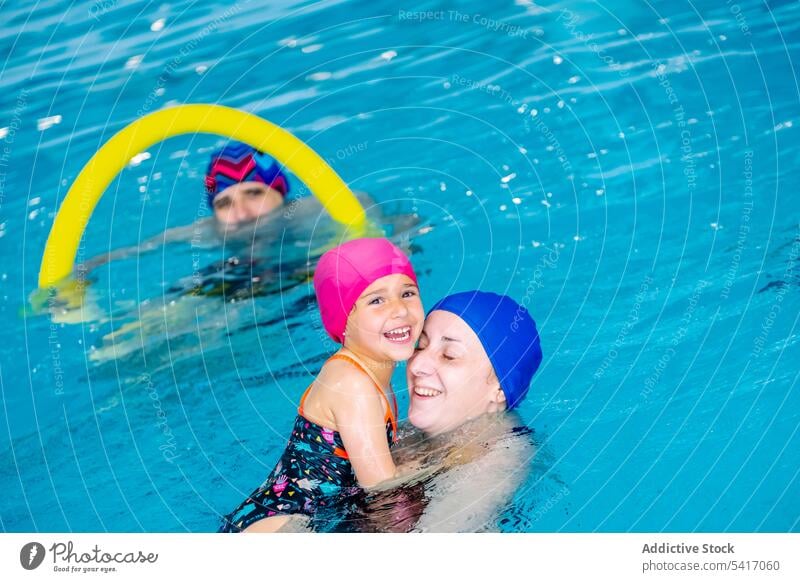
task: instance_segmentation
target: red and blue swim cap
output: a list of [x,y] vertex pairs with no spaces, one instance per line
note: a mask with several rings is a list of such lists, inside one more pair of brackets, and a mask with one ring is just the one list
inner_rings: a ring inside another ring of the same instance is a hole
[[539,335],[535,322],[526,308],[507,296],[489,292],[475,291],[452,294],[436,303],[430,311],[441,310],[450,312],[461,318],[477,335],[493,367],[506,398],[507,410],[516,407],[526,395],[533,377],[543,359]]
[[263,153],[248,145],[238,142],[231,142],[223,148],[213,153],[206,173],[205,184],[209,206],[211,206],[216,195],[230,186],[238,183],[250,181],[263,183],[275,189],[285,197],[289,191],[289,183],[281,168],[275,160]]

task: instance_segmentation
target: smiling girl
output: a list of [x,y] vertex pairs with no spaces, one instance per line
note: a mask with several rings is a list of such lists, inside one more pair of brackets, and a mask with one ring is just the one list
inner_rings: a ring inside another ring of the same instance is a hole
[[224,518],[221,532],[272,532],[284,527],[293,515],[312,515],[317,507],[326,504],[325,497],[347,486],[370,487],[396,477],[398,471],[391,457],[390,447],[397,439],[397,406],[390,380],[397,362],[410,358],[422,329],[424,315],[415,274],[409,260],[402,251],[385,239],[360,239],[348,242],[325,253],[320,260],[314,275],[314,286],[324,327],[333,340],[344,346],[326,361],[317,377],[302,397],[293,430],[285,451],[269,478],[233,512]]

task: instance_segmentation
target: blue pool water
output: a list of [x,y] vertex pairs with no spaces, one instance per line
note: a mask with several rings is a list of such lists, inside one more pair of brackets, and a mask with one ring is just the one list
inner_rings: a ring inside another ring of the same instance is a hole
[[[300,395],[326,354],[300,269],[308,248],[326,237],[326,224],[311,236],[298,232],[262,249],[272,283],[257,294],[189,296],[184,289],[197,269],[215,269],[238,252],[235,246],[198,249],[179,244],[95,270],[83,317],[37,315],[30,308],[43,246],[60,201],[82,166],[106,139],[140,115],[179,102],[214,102],[254,112],[290,130],[328,159],[352,188],[370,193],[385,214],[418,213],[419,223],[406,232],[427,307],[449,291],[479,288],[509,293],[526,304],[540,325],[545,359],[520,413],[541,448],[501,525],[507,531],[792,531],[800,530],[800,412],[798,323],[800,112],[800,12],[794,2],[681,2],[472,2],[460,8],[378,2],[131,3],[106,1],[4,4],[0,80],[0,226],[2,335],[0,437],[0,528],[4,531],[208,531],[265,477],[283,446]],[[80,250],[85,259],[196,219],[205,159],[218,138],[197,136],[166,140],[121,173],[98,206]]]

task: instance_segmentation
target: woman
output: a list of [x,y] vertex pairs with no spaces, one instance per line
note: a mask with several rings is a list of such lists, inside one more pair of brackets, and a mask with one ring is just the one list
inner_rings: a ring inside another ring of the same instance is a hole
[[532,378],[542,359],[539,335],[535,323],[525,308],[509,297],[481,291],[470,291],[449,296],[437,303],[428,314],[415,354],[408,363],[407,377],[410,400],[408,417],[411,423],[430,436],[448,432],[474,418],[515,408],[527,394]]
[[507,413],[518,406],[527,393],[533,376],[543,359],[536,324],[525,308],[507,296],[478,291],[470,291],[449,296],[437,303],[428,314],[415,353],[408,362],[407,378],[410,401],[408,414],[409,422],[422,432],[409,438],[395,456],[398,463],[419,461],[420,457],[442,467],[425,480],[422,492],[418,483],[391,489],[357,500],[360,509],[336,527],[341,529],[379,531],[477,531],[494,528],[493,520],[524,480],[535,452],[529,430],[520,426],[516,415]]

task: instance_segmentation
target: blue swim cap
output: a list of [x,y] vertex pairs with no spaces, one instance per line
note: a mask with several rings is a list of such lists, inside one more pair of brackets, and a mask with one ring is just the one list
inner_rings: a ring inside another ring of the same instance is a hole
[[535,322],[529,314],[526,308],[507,296],[488,292],[470,291],[451,295],[437,302],[429,313],[438,310],[447,311],[460,317],[476,334],[489,358],[506,398],[507,409],[512,409],[518,405],[527,393],[533,376],[542,361],[542,354],[539,335]]

